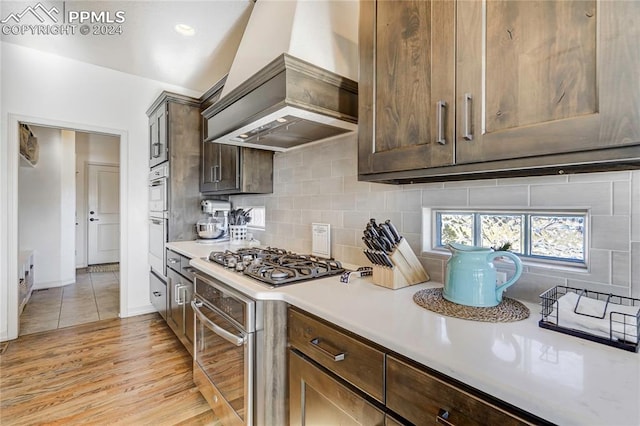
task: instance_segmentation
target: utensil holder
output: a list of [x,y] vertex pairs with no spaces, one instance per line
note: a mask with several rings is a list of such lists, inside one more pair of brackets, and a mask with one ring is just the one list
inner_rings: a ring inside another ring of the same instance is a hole
[[373,264],[373,271],[372,280],[374,284],[392,289],[398,289],[417,284],[422,282],[429,281],[429,276],[406,240],[403,237],[397,245],[394,250],[389,256],[394,266],[391,268]]
[[244,244],[247,239],[247,225],[229,225],[230,243],[233,244]]

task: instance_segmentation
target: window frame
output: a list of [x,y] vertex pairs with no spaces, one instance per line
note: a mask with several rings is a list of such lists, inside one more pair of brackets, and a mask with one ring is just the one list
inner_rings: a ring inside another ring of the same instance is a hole
[[[446,246],[442,244],[442,224],[441,215],[446,214],[473,215],[473,245],[480,246],[482,238],[480,217],[484,215],[509,216],[523,216],[522,234],[521,238],[523,247],[523,253],[515,252],[523,261],[548,265],[559,265],[582,269],[588,268],[589,260],[590,213],[588,209],[542,209],[538,210],[512,209],[480,209],[458,208],[423,208],[423,230],[430,230],[426,233],[423,232],[423,251],[447,252]],[[582,242],[583,259],[573,259],[531,254],[531,238],[532,234],[531,221],[532,216],[572,217],[581,216],[584,221],[584,237]]]

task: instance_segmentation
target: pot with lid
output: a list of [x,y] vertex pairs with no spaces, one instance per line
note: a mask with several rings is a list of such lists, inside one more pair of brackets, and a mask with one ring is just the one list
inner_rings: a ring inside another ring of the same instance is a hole
[[214,200],[201,200],[201,209],[203,212],[203,217],[195,224],[197,234],[200,239],[223,239],[228,237],[228,215],[231,207],[229,202]]

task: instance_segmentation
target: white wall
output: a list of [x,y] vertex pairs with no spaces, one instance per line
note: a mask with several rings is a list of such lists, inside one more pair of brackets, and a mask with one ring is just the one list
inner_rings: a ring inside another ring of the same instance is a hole
[[[286,53],[356,81],[358,80],[358,24],[359,2],[349,0],[319,1],[297,0],[293,1],[271,0],[260,0],[255,4],[227,78],[222,94],[224,96],[281,54]],[[266,36],[270,42],[264,43]]]
[[114,136],[80,132],[75,132],[76,146],[76,210],[78,226],[76,226],[76,268],[87,267],[87,224],[85,219],[87,216],[87,192],[86,183],[87,185],[86,168],[88,163],[93,163],[113,165],[119,165],[119,138]]
[[17,122],[22,121],[78,130],[118,135],[121,139],[120,163],[121,167],[121,316],[129,316],[152,311],[148,293],[149,287],[147,253],[147,220],[148,136],[146,110],[163,89],[194,96],[201,94],[159,82],[64,58],[8,43],[2,42],[1,99],[2,104],[0,158],[0,283],[0,341],[17,337],[17,195],[18,155]]
[[31,126],[32,131],[38,140],[40,155],[36,167],[20,166],[18,173],[18,202],[19,250],[33,250],[37,263],[34,288],[45,288],[65,285],[75,282],[74,253],[74,220],[75,175],[73,166],[67,167],[75,159],[74,148],[75,142],[73,132],[50,128]]

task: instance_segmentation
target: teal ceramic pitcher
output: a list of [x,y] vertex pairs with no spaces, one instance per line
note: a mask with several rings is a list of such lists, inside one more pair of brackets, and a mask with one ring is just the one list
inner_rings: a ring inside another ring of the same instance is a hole
[[[446,300],[463,305],[478,307],[492,307],[498,305],[502,300],[503,291],[517,281],[522,272],[522,265],[520,259],[511,252],[501,251],[494,251],[488,248],[477,247],[454,243],[449,243],[447,247],[453,255],[447,262],[443,296]],[[496,271],[492,261],[499,257],[507,257],[515,263],[515,273],[513,277],[502,285],[497,286]]]

